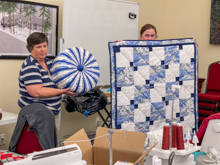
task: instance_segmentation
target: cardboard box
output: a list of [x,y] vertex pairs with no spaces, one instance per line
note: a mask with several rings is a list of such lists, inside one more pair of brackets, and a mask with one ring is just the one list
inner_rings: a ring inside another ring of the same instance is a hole
[[[83,157],[82,155],[82,160],[86,160],[88,165],[109,165],[109,149],[110,139],[108,131],[109,130],[108,128],[98,127],[94,141],[93,147],[87,136],[84,129],[82,129],[64,141],[64,144],[67,145],[71,144],[76,143],[78,144],[82,151]],[[113,159],[113,164],[119,160],[123,161],[139,163],[140,161],[139,165],[143,164],[143,160],[142,163],[140,162],[144,157],[154,146],[153,146],[149,149],[143,153],[146,136],[146,133],[144,133],[128,131],[117,130],[113,129],[114,132],[112,136]]]

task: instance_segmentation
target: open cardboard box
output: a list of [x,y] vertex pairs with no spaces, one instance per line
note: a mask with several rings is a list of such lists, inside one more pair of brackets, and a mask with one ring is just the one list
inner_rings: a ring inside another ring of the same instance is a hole
[[[82,129],[64,141],[64,144],[67,145],[75,143],[79,146],[82,152],[82,159],[87,161],[87,165],[109,165],[109,148],[110,140],[108,131],[109,129],[108,128],[98,127],[96,134],[93,147],[87,136],[84,129]],[[139,165],[143,164],[143,160],[144,156],[150,152],[150,150],[155,146],[153,146],[149,149],[143,153],[146,136],[146,133],[144,133],[128,131],[117,130],[113,129],[114,132],[112,136],[113,161],[113,164],[119,160],[121,161],[134,162],[135,164],[139,163]]]

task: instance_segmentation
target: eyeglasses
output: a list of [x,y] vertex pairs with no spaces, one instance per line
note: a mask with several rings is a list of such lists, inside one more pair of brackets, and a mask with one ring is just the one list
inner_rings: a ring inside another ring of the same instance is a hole
[[150,35],[151,34],[146,34],[145,37],[149,38],[149,37],[153,38],[157,35],[152,34]]

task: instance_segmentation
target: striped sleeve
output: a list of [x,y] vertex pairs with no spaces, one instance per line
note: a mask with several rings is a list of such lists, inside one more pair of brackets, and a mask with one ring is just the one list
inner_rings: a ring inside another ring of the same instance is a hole
[[20,78],[23,82],[25,86],[36,84],[41,84],[43,83],[42,80],[40,71],[38,67],[33,63],[34,64],[28,65],[23,64],[22,68],[20,72]]

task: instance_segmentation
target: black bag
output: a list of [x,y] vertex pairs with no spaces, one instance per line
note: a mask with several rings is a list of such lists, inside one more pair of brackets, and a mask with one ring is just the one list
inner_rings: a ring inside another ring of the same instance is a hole
[[91,115],[102,109],[104,109],[107,103],[107,96],[99,89],[92,89],[92,90],[80,96],[64,96],[62,101],[65,103],[65,107],[68,112],[72,112],[76,111],[80,112],[86,116]]

